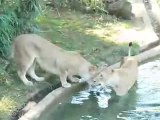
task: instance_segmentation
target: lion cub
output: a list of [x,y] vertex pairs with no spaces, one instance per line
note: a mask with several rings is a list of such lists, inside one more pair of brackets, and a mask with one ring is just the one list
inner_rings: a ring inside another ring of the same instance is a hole
[[27,74],[31,77],[37,81],[43,81],[45,77],[38,77],[35,73],[35,64],[38,63],[42,69],[46,70],[46,71],[59,76],[60,78],[61,83],[63,87],[69,87],[72,85],[71,84],[67,82],[67,77],[73,82],[78,82],[77,79],[74,79],[73,75],[79,75],[83,78],[88,79],[96,72],[96,67],[94,66],[82,57],[79,53],[72,51],[67,51],[55,45],[43,38],[35,34],[24,34],[15,38],[13,44],[12,48],[13,46],[12,56],[14,61],[16,62],[18,70],[17,71],[19,78],[22,80],[25,85],[31,86],[34,84],[26,78],[26,74]]
[[95,84],[100,84],[104,86],[110,86],[116,93],[116,94],[120,96],[125,95],[134,84],[137,79],[138,71],[138,62],[136,57],[132,56],[130,56],[130,51],[132,44],[133,43],[129,43],[129,49],[128,56],[123,58],[123,60],[120,68],[116,69],[107,68],[98,75],[94,80]]

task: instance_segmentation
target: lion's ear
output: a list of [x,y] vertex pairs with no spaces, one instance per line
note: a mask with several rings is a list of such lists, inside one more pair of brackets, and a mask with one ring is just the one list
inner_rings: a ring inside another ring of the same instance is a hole
[[97,70],[97,67],[95,66],[90,66],[89,68],[89,72],[92,72]]

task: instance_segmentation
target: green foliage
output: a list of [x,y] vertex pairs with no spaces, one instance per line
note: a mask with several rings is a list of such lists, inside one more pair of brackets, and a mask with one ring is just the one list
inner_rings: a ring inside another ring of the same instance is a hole
[[106,12],[104,13],[108,12],[105,10],[105,4],[106,4],[104,0],[49,0],[47,1],[51,4],[50,5],[55,7],[56,8],[64,7],[68,7],[72,9],[80,11],[93,13],[96,12]]
[[9,56],[10,50],[11,41],[12,41],[14,37],[22,33],[27,33],[34,32],[35,26],[35,24],[34,19],[39,11],[40,6],[38,2],[38,0],[1,0],[0,3],[0,40],[0,56],[5,58]]
[[80,0],[81,4],[83,4],[88,8],[92,9],[93,10],[97,10],[97,12],[100,8],[103,9],[104,9],[105,5],[103,1],[105,0]]
[[9,53],[9,50],[11,42],[11,38],[18,33],[17,32],[16,30],[18,21],[18,20],[15,13],[12,11],[7,10],[5,11],[4,11],[2,15],[0,17],[0,28],[1,26],[0,33],[0,55],[3,57],[7,57]]

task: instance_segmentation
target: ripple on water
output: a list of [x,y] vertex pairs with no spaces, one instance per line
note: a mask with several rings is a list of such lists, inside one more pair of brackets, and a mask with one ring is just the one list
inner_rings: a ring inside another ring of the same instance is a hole
[[100,120],[97,118],[93,117],[89,115],[85,116],[81,116],[80,120]]
[[71,104],[82,104],[84,100],[88,100],[89,98],[90,93],[87,91],[82,91],[80,92],[74,96],[72,96]]
[[[160,60],[154,60],[156,61],[146,63],[146,64],[140,66],[139,69],[139,74],[137,82],[138,83],[138,87],[136,91],[136,93],[138,96],[138,98],[136,100],[135,109],[133,110],[122,111],[117,115],[117,119],[124,120],[160,120]],[[111,90],[108,89],[104,91],[105,90],[101,90],[97,87],[98,88],[92,88],[88,90],[82,91],[77,94],[74,96],[72,98],[71,104],[83,104],[84,101],[89,100],[89,96],[92,95],[97,99],[98,106],[101,108],[105,108],[109,107],[108,105],[108,101],[111,97],[110,94]],[[100,120],[97,118],[95,118],[91,116],[82,116],[80,120]]]
[[[146,63],[146,64],[140,66],[139,69],[139,74],[137,82],[137,87],[133,87],[138,89],[130,90],[130,93],[123,97],[119,97],[113,96],[117,99],[110,99],[111,97],[111,90],[109,89],[103,89],[103,90],[98,87],[94,88],[91,88],[88,90],[81,91],[74,95],[72,98],[65,102],[61,104],[57,105],[57,107],[53,106],[52,110],[46,113],[46,115],[39,120],[94,120],[160,120],[160,60],[154,60],[156,61]],[[110,102],[108,103],[109,98]]]
[[152,62],[150,62],[140,66],[139,68],[139,72],[138,85],[137,94],[139,94],[139,99],[137,100],[137,104],[140,106],[147,107],[145,106],[151,107],[155,107],[155,104],[157,108],[160,104],[160,96],[159,98],[160,94],[160,60],[156,60]]
[[116,117],[121,119],[124,120],[160,120],[160,111],[149,110],[145,111],[147,110],[134,110],[130,111],[126,111],[119,113],[120,114]]
[[72,97],[71,104],[83,104],[84,101],[89,99],[89,97],[92,93],[94,97],[97,98],[97,102],[99,107],[102,108],[107,108],[108,106],[108,101],[111,97],[109,93],[112,91],[109,89],[101,89],[101,87],[96,86],[98,87],[93,87],[87,90],[82,91],[73,96]]

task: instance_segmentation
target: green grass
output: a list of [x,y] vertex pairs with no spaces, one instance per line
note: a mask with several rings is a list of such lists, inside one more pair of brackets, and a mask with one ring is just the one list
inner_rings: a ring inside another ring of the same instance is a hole
[[15,81],[4,82],[0,84],[0,119],[3,120],[8,120],[10,115],[11,115],[12,111],[13,111],[17,108],[15,107],[19,107],[24,104],[25,101],[26,103],[26,87],[20,82],[15,80]]
[[[120,60],[121,57],[127,55],[128,47],[128,43],[119,43],[119,41],[115,42],[115,37],[120,29],[127,29],[132,27],[133,25],[130,21],[126,21],[118,20],[112,17],[110,20],[106,19],[99,21],[98,20],[100,16],[97,15],[93,16],[89,15],[85,15],[75,12],[66,12],[62,14],[61,13],[61,17],[57,17],[55,13],[54,15],[52,10],[53,15],[49,14],[49,16],[39,18],[38,22],[42,25],[42,29],[44,26],[46,30],[46,32],[40,32],[39,34],[44,36],[44,37],[49,39],[55,44],[67,50],[79,50],[85,58],[94,64],[98,64],[100,62],[107,62],[108,64],[112,64]],[[133,52],[133,56],[134,55],[138,53],[138,46],[135,42]],[[106,18],[109,16],[104,16],[102,17]]]
[[[128,47],[128,43],[123,43],[115,42],[115,37],[120,29],[127,29],[132,27],[134,25],[130,21],[126,21],[118,20],[114,17],[102,15],[103,19],[99,19],[101,16],[96,14],[94,15],[85,15],[77,12],[67,11],[60,12],[62,16],[58,17],[53,11],[49,11],[44,17],[44,15],[37,18],[36,20],[40,25],[43,31],[38,31],[37,33],[52,41],[55,44],[67,50],[76,50],[80,51],[85,58],[93,64],[97,64],[101,62],[105,62],[109,64],[113,64],[120,60],[123,56],[127,55]],[[2,69],[1,73],[5,73],[0,76],[0,120],[8,120],[10,114],[14,111],[16,107],[20,107],[22,105],[26,102],[29,91],[34,91],[38,88],[44,89],[43,84],[32,87],[27,87],[21,82],[17,76],[15,71],[10,73],[9,76]],[[133,55],[138,54],[138,50],[139,48],[137,44],[134,44]],[[0,66],[1,69],[4,66]]]

